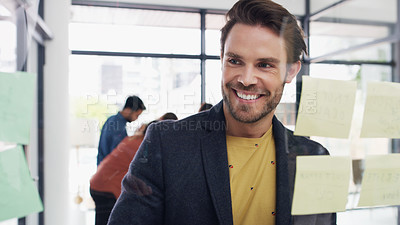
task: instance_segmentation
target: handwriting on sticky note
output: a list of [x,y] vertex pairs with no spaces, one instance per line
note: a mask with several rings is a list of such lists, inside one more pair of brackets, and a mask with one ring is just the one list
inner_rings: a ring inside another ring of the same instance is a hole
[[321,79],[314,78],[307,76],[303,76],[303,84],[298,116],[295,131],[295,135],[332,137],[341,138],[347,138],[349,134],[352,118],[356,93],[356,82],[350,81],[344,81]]
[[400,83],[382,82],[372,82],[368,83],[367,90],[367,95],[365,107],[364,111],[363,124],[361,132],[361,137],[379,137],[396,138],[400,138]]
[[400,205],[400,154],[392,154],[388,155],[367,156],[365,166],[366,166],[361,186],[360,198],[359,201],[358,206],[368,206],[391,205]]
[[292,214],[295,215],[303,215],[319,213],[326,213],[331,212],[344,211],[347,200],[347,196],[350,178],[350,168],[351,162],[350,158],[346,157],[316,156],[298,156],[297,159],[294,196],[293,195]]

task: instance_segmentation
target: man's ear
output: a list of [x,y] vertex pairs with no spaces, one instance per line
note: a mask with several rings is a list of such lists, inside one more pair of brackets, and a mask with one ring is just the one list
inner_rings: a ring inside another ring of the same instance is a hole
[[299,61],[296,62],[288,65],[285,79],[285,83],[290,83],[296,76],[300,70],[301,68],[301,62]]

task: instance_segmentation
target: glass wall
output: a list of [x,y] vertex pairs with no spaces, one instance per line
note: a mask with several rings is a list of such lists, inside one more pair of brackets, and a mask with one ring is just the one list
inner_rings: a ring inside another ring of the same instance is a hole
[[[120,110],[127,96],[134,94],[143,99],[147,109],[138,120],[128,125],[128,133],[132,134],[141,123],[148,122],[167,112],[174,112],[180,119],[196,113],[202,100],[216,105],[222,98],[221,92],[220,31],[226,20],[222,13],[205,13],[193,10],[184,11],[138,9],[107,7],[83,6],[73,5],[70,27],[70,83],[71,117],[76,118],[94,119],[98,132],[108,117]],[[326,147],[333,156],[351,156],[356,169],[363,170],[363,159],[369,154],[387,154],[391,152],[391,140],[386,138],[373,139],[359,138],[366,95],[366,84],[371,81],[392,81],[394,63],[392,43],[380,40],[394,34],[394,25],[396,21],[395,0],[387,0],[387,4],[393,4],[393,10],[387,11],[376,3],[367,5],[360,0],[356,0],[337,6],[321,16],[311,19],[308,29],[309,53],[303,63],[309,74],[298,74],[328,79],[356,81],[358,85],[352,128],[349,139],[341,139],[318,137],[310,137]],[[354,178],[351,182],[350,194],[346,212],[338,213],[338,224],[396,224],[397,208],[393,207],[362,209],[356,207],[360,182]],[[285,86],[283,97],[275,115],[290,129],[294,129],[297,114],[296,101],[296,81]],[[90,172],[84,176],[88,176],[95,171],[96,143],[87,148],[86,155],[72,161],[71,168],[79,168],[75,165],[84,162]],[[334,0],[310,0],[311,14],[338,2]],[[84,190],[88,190],[88,177],[74,184]],[[93,210],[89,194],[85,193],[85,210]],[[372,12],[384,14],[385,18],[374,18]],[[370,218],[362,223],[357,222],[366,216]],[[305,22],[303,15],[299,15],[299,19]],[[204,31],[205,41],[200,40]],[[201,30],[203,18],[205,30]],[[75,158],[75,152],[70,157]]]
[[[366,98],[366,88],[368,83],[372,81],[392,81],[393,73],[393,51],[391,42],[387,41],[395,32],[394,25],[396,21],[396,1],[389,0],[384,3],[393,7],[384,7],[376,2],[367,2],[358,0],[344,2],[334,5],[340,1],[324,1],[310,0],[311,14],[316,13],[323,9],[327,9],[311,18],[309,26],[309,75],[313,77],[327,79],[351,81],[357,82],[356,100],[349,138],[345,139],[318,137],[310,137],[328,149],[332,156],[351,156],[353,169],[346,211],[338,213],[338,224],[361,224],[370,225],[374,224],[397,225],[397,207],[381,207],[363,208],[357,207],[363,171],[365,166],[364,160],[367,155],[384,155],[392,152],[391,139],[385,138],[360,138],[363,117]],[[375,18],[371,13],[381,16]]]

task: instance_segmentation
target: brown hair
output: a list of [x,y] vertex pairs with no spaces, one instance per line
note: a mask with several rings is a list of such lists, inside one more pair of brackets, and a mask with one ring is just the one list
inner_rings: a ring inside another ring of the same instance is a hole
[[272,29],[277,35],[281,35],[285,41],[286,50],[288,63],[294,63],[300,60],[302,52],[306,53],[306,45],[304,41],[304,35],[302,29],[298,26],[296,18],[283,7],[280,5],[270,0],[240,0],[226,13],[226,19],[227,21],[225,25],[221,30],[221,53],[224,54],[224,46],[229,32],[236,23],[240,23],[253,26],[260,25]]

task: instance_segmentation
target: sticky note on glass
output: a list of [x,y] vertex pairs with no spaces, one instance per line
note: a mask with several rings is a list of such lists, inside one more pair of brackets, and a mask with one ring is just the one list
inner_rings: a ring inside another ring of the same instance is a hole
[[366,157],[364,174],[362,179],[360,196],[358,204],[359,207],[370,206],[393,205],[400,205],[400,154],[391,154],[389,155],[382,155],[368,156]]
[[296,125],[294,135],[311,136],[331,137],[336,138],[348,138],[353,114],[357,87],[356,82],[313,78],[308,76],[303,76],[303,80],[301,97]]
[[22,72],[12,73],[0,73],[0,141],[24,144],[29,144],[30,131],[33,112],[34,93],[36,81],[36,76],[32,74]]
[[0,221],[7,220],[7,219],[23,217],[32,213],[43,211],[43,206],[36,187],[32,178],[31,177],[21,145],[17,147],[0,152],[0,191],[1,195],[0,202]]
[[400,138],[400,83],[382,82],[372,82],[368,83],[367,90],[367,94],[365,107],[364,112],[363,123],[360,137],[375,138],[373,137],[381,138],[379,137],[394,138]]
[[297,159],[295,183],[292,210],[292,215],[303,215],[344,211],[346,206],[350,179],[351,163],[351,159],[348,157],[316,156],[298,156]]

